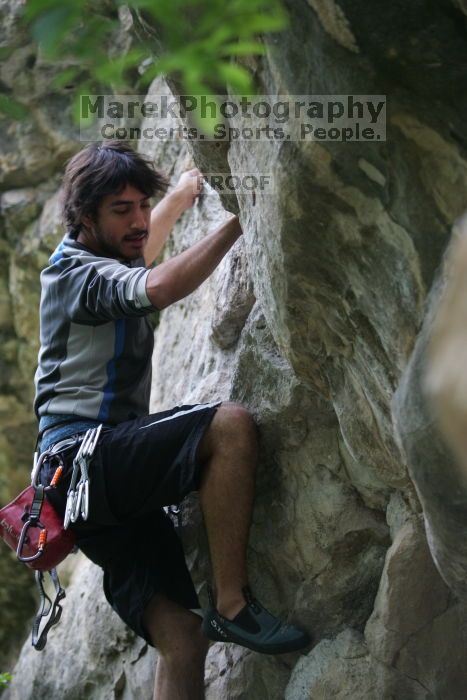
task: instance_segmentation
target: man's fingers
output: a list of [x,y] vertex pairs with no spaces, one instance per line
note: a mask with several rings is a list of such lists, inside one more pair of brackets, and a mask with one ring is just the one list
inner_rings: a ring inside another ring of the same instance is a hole
[[194,168],[183,173],[180,177],[176,187],[176,190],[181,193],[184,203],[184,208],[190,208],[195,204],[196,200],[202,192],[204,184],[204,180],[202,172],[198,168]]
[[202,175],[200,174],[195,177],[196,187],[196,192],[199,193],[203,188],[204,184],[204,180]]
[[198,168],[195,168],[190,170],[183,173],[179,178],[178,187],[186,187],[192,191],[196,194],[200,192],[202,188],[204,183],[203,174]]
[[192,170],[191,169],[190,173],[194,179],[196,184],[195,187],[195,196],[196,196],[202,191],[204,184],[204,180],[203,175],[200,170],[196,168]]

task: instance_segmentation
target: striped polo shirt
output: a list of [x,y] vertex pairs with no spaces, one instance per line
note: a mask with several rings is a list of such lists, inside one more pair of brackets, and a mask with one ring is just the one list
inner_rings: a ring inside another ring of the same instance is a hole
[[147,316],[154,308],[146,295],[146,281],[150,270],[145,267],[143,257],[129,262],[99,255],[66,235],[49,260],[49,265],[41,273],[40,331],[40,349],[35,380],[36,392],[34,408],[41,429],[66,420],[89,425],[100,423],[113,425],[148,413],[151,378],[151,359],[154,341],[152,328]]

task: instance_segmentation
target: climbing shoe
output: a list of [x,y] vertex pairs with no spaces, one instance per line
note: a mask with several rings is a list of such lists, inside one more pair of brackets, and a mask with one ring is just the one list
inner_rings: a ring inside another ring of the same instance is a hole
[[212,591],[209,592],[210,607],[204,617],[202,628],[204,633],[210,640],[235,643],[260,653],[269,654],[280,654],[299,650],[309,645],[312,641],[306,632],[294,626],[283,623],[268,611],[253,597],[249,588],[245,587],[242,591],[247,603],[232,621],[221,615],[215,607]]

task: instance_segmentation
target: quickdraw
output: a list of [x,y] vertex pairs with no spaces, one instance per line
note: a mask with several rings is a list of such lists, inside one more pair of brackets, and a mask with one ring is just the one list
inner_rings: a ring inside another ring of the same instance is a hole
[[[70,523],[76,522],[80,514],[83,520],[87,520],[89,512],[89,464],[96,446],[102,428],[102,424],[87,431],[79,449],[73,461],[72,475],[69,488],[67,494],[67,500],[64,521],[64,528],[67,529]],[[80,481],[77,481],[79,471],[81,472]]]
[[[61,601],[66,597],[65,591],[61,586],[57,572],[55,568],[46,572],[37,570],[35,574],[36,583],[40,594],[40,606],[32,627],[32,645],[38,651],[42,651],[45,647],[49,630],[58,623],[61,617],[62,611]],[[54,586],[55,592],[55,596],[53,602],[47,594],[44,587],[45,572],[49,574]],[[46,617],[47,620],[41,632],[40,630],[41,624]]]

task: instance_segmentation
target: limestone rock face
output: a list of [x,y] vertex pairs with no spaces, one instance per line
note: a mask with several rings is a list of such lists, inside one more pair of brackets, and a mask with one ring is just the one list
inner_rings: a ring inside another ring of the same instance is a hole
[[[165,259],[187,248],[226,218],[225,205],[238,212],[245,232],[212,275],[196,292],[160,313],[155,332],[151,409],[155,411],[190,402],[237,401],[249,408],[258,423],[261,440],[256,502],[249,554],[251,586],[269,609],[308,627],[315,645],[308,653],[267,658],[230,645],[212,645],[205,670],[208,700],[255,700],[460,698],[465,686],[465,605],[443,571],[449,560],[432,561],[438,523],[420,485],[432,492],[439,469],[448,475],[437,504],[443,508],[456,487],[451,458],[422,411],[425,400],[409,368],[417,366],[417,340],[429,294],[455,219],[465,206],[467,164],[461,144],[465,141],[465,94],[458,89],[467,46],[460,34],[463,3],[435,6],[414,2],[403,16],[395,5],[372,7],[362,2],[289,1],[290,29],[268,40],[266,57],[252,61],[261,92],[269,94],[389,94],[386,142],[245,142],[143,143],[139,145],[173,180],[195,164],[206,172],[269,173],[274,179],[275,193],[221,198],[207,188],[199,204],[181,217],[164,252]],[[1,384],[0,485],[2,497],[17,488],[17,463],[26,473],[33,434],[30,405],[37,341],[38,274],[62,232],[58,217],[57,178],[66,155],[80,148],[58,95],[44,106],[44,66],[38,60],[25,79],[31,87],[31,116],[24,124],[7,124],[3,160],[0,284]],[[71,575],[63,621],[52,633],[41,658],[25,643],[16,668],[9,698],[42,700],[50,697],[137,700],[151,697],[156,654],[127,631],[102,599],[100,571],[79,558]],[[210,575],[205,535],[195,495],[183,505],[180,533],[202,603]],[[15,5],[5,3],[7,41],[16,45],[2,79],[8,86],[27,64],[30,48],[11,28]],[[62,115],[56,129],[47,122],[47,110]],[[150,87],[154,95],[169,89],[159,81]]]
[[408,457],[410,471],[423,507],[426,531],[432,556],[441,575],[454,594],[465,600],[467,589],[465,574],[467,562],[467,549],[464,536],[467,525],[467,487],[465,475],[458,465],[456,457],[448,447],[439,429],[435,411],[428,398],[425,379],[427,372],[427,347],[436,307],[445,283],[444,277],[440,274],[432,287],[427,303],[427,312],[413,352],[393,399],[393,414],[398,437]]
[[324,639],[305,657],[298,662],[293,671],[285,695],[285,700],[303,700],[307,698],[337,698],[341,700],[353,700],[358,697],[364,700],[376,698],[409,698],[413,700],[429,700],[436,697],[420,684],[392,668],[372,660],[359,633],[347,628],[332,641]]
[[[55,244],[64,233],[49,200],[54,202],[58,184],[57,176],[67,158],[79,148],[78,131],[71,118],[72,99],[67,89],[57,90],[52,87],[52,81],[59,68],[44,61],[19,21],[24,9],[23,0],[8,0],[0,3],[0,47],[3,51],[0,69],[0,92],[24,106],[25,117],[18,121],[0,114],[0,340],[0,487],[1,505],[5,504],[27,484],[36,437],[36,423],[32,411],[34,391],[33,380],[39,344],[38,325],[38,308],[40,291],[39,274]],[[12,575],[9,555],[2,547],[0,555],[2,610],[8,611],[1,619],[0,626],[4,632],[0,646],[0,664],[1,668],[15,651],[17,640],[24,638],[24,622],[32,613],[32,577],[25,571],[17,574],[22,583],[21,594],[16,589],[18,583]],[[23,605],[15,605],[19,598],[26,600]],[[17,616],[14,620],[11,613],[14,609]]]
[[367,642],[376,657],[389,665],[395,665],[400,651],[407,643],[409,638],[425,627],[435,618],[443,614],[449,606],[451,596],[449,591],[433,564],[421,523],[417,520],[409,520],[398,532],[387,554],[385,566],[373,612],[366,626],[365,634]]
[[[149,698],[155,666],[155,654],[143,640],[136,638],[109,606],[102,591],[102,575],[100,570],[80,555],[80,560],[73,563],[79,574],[68,588],[61,621],[53,632],[54,640],[52,644],[48,644],[43,652],[39,653],[34,650],[28,640],[15,671],[16,682],[12,685],[10,698],[20,700],[26,697],[62,697],[67,700],[115,698]],[[68,577],[58,570],[65,582]],[[126,660],[122,664],[122,653]],[[46,667],[49,671],[44,673]]]

